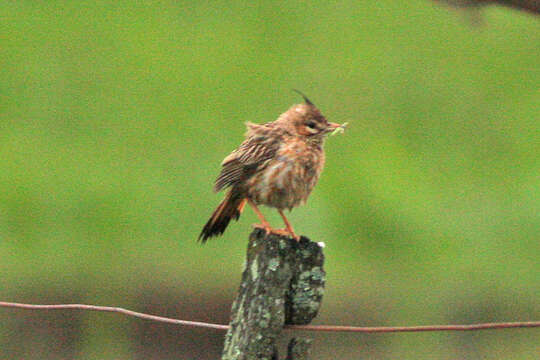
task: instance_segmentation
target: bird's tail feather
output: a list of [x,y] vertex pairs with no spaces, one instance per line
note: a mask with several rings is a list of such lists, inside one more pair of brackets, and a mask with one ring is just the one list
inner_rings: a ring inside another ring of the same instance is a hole
[[234,194],[233,194],[232,188],[227,194],[223,201],[217,207],[203,229],[198,239],[204,244],[209,238],[223,234],[231,219],[238,220],[247,200],[247,199]]

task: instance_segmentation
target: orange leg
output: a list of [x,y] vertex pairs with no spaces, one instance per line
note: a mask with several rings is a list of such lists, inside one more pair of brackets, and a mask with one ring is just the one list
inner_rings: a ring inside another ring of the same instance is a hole
[[293,232],[291,233],[292,228],[289,229],[290,225],[286,219],[286,224],[288,224],[287,230],[283,229],[276,229],[272,228],[261,212],[255,204],[248,198],[248,202],[260,220],[262,224],[252,224],[256,228],[260,228],[265,230],[266,234],[274,234],[282,236],[288,236],[292,235],[296,240],[300,240]]
[[248,202],[250,206],[251,206],[261,222],[261,224],[254,224],[253,226],[257,228],[261,228],[265,230],[266,234],[268,234],[273,230],[270,225],[261,212],[255,204],[251,199],[248,199]]
[[278,211],[282,218],[286,226],[286,229],[289,235],[293,237],[295,240],[299,241],[300,239],[301,238],[297,235],[295,233],[292,227],[292,226],[286,217],[281,209],[278,209]]

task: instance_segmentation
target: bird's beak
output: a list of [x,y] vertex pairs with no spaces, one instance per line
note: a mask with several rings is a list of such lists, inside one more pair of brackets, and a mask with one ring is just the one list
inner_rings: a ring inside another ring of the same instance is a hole
[[327,133],[332,133],[339,129],[341,129],[342,132],[346,125],[346,122],[345,124],[341,124],[329,122],[327,127],[325,131]]
[[327,127],[328,131],[333,131],[342,126],[341,125],[341,124],[329,122]]

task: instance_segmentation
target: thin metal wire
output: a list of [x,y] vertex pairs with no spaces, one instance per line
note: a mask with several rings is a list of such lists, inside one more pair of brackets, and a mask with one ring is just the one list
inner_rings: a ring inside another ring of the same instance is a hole
[[[327,332],[348,332],[371,333],[410,332],[449,331],[465,331],[520,328],[535,328],[540,327],[540,321],[529,321],[527,322],[515,322],[483,323],[464,325],[437,325],[415,326],[360,327],[354,326],[312,325],[286,325],[283,329],[292,330],[312,331]],[[155,321],[191,327],[197,327],[221,330],[229,330],[229,325],[218,324],[195,321],[182,320],[142,313],[119,307],[114,307],[79,304],[58,304],[52,305],[30,304],[0,301],[0,307],[22,309],[47,310],[51,310],[72,309],[118,313],[147,320]]]

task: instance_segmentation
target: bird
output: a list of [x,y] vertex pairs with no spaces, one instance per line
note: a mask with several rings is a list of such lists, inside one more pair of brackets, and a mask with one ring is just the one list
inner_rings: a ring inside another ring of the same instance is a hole
[[[345,126],[327,121],[316,106],[300,91],[294,90],[303,97],[304,102],[292,106],[274,121],[262,124],[247,122],[246,138],[238,148],[225,157],[221,164],[221,171],[214,184],[215,193],[228,188],[224,198],[214,211],[200,233],[198,240],[205,243],[209,238],[222,235],[232,219],[238,220],[246,204],[250,205],[261,222],[252,226],[263,229],[268,234],[275,234],[300,240],[283,211],[290,210],[305,203],[317,182],[325,163],[324,143],[326,136]],[[277,209],[285,225],[284,229],[273,229],[257,206],[262,205]]]

